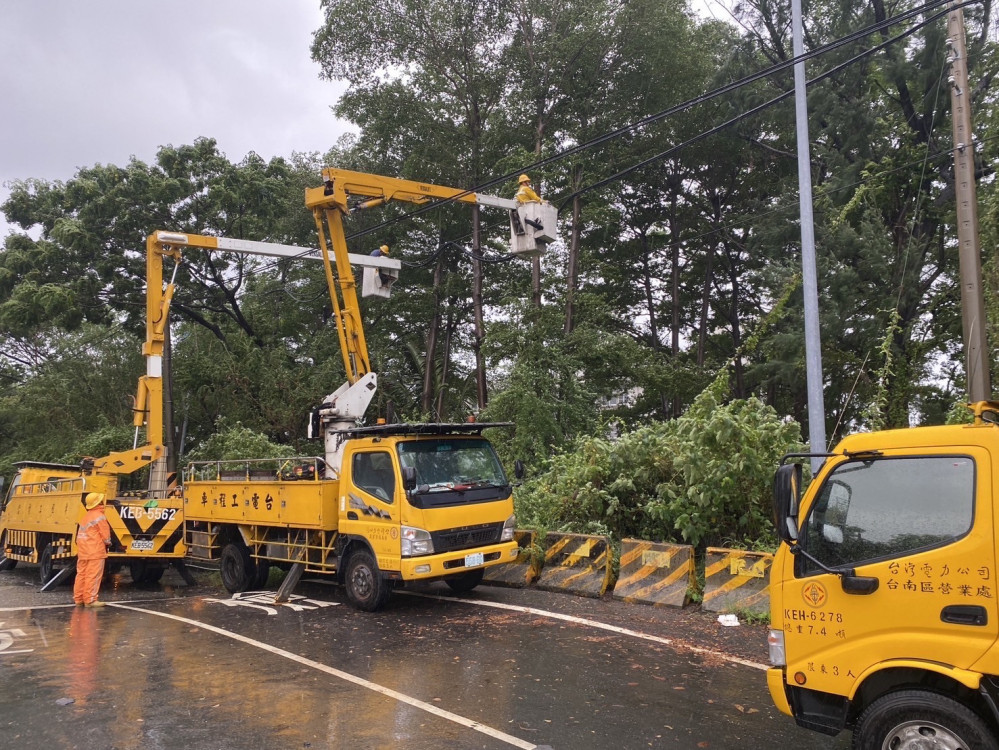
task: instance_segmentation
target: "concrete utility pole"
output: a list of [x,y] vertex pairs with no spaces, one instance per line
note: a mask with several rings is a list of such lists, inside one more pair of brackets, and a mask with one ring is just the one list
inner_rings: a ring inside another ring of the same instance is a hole
[[978,227],[974,155],[974,138],[971,119],[971,98],[968,81],[967,55],[963,9],[957,6],[948,15],[947,38],[951,91],[956,207],[964,343],[969,401],[973,403],[991,398],[990,370],[986,334],[986,321],[981,276],[981,258]]
[[[825,416],[823,398],[823,381],[818,303],[817,278],[813,220],[812,191],[804,61],[798,61],[794,66],[796,131],[798,166],[803,285],[809,440],[811,452],[826,452]],[[801,0],[792,0],[792,29],[793,54],[796,59],[803,54],[803,28]],[[815,458],[810,462],[813,473],[817,472],[822,463],[821,459]]]
[[474,312],[474,342],[473,346],[476,362],[477,406],[479,410],[485,409],[487,402],[487,390],[485,360],[482,349],[485,337],[483,309],[483,283],[481,238],[480,234],[481,230],[480,206],[475,204],[472,208],[472,227],[473,306]]

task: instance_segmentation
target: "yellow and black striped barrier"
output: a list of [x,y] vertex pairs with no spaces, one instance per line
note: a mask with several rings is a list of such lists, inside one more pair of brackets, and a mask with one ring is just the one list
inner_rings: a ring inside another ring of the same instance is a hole
[[514,538],[518,545],[517,558],[511,562],[491,566],[485,569],[483,584],[516,587],[524,587],[529,585],[537,579],[539,574],[539,555],[535,555],[536,545],[536,532],[527,530],[515,530]]
[[690,545],[678,545],[625,538],[622,542],[619,575],[613,591],[613,597],[624,601],[666,606],[682,607],[687,603],[689,592],[696,586],[694,551]]
[[742,611],[763,614],[769,612],[768,573],[774,557],[768,553],[718,548],[707,548],[705,563],[705,587],[702,604],[703,609],[714,612],[731,612]]
[[608,537],[572,534],[548,533],[546,537],[545,559],[537,583],[538,588],[551,591],[564,592],[593,597],[600,597],[608,590],[612,574],[610,545]]

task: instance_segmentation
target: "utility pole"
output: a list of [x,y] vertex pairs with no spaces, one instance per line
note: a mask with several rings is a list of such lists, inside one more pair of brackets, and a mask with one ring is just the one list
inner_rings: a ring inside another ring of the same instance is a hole
[[[818,306],[818,291],[813,221],[812,190],[804,61],[797,61],[794,67],[796,136],[797,146],[804,310],[807,400],[810,450],[814,453],[826,452],[826,441],[820,332]],[[794,58],[799,58],[803,53],[803,25],[801,0],[792,0],[792,37]],[[816,474],[822,463],[822,458],[812,458],[811,469]]]
[[971,119],[971,98],[968,81],[967,53],[963,9],[955,6],[948,14],[947,29],[948,62],[950,66],[950,74],[954,155],[954,171],[964,346],[969,399],[971,403],[989,399],[991,395],[990,372],[986,333],[986,321],[981,276],[981,259],[978,226],[974,155],[974,138]]
[[480,206],[475,204],[472,208],[472,228],[473,305],[474,315],[474,342],[473,346],[476,364],[477,406],[479,410],[485,409],[487,402],[487,391],[486,374],[484,353],[482,349],[485,337],[483,310],[483,283],[481,237]]

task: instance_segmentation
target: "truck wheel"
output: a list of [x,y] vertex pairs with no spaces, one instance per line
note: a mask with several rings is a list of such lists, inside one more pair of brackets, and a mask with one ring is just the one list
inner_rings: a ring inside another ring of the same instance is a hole
[[999,744],[980,717],[972,711],[954,700],[936,693],[916,690],[905,690],[886,695],[871,704],[862,714],[853,737],[853,750],[880,750],[905,747],[964,748],[980,748],[984,750],[999,750]]
[[6,548],[6,531],[0,541],[0,572],[14,569],[16,567],[17,561],[6,557],[4,551]]
[[252,588],[257,589],[262,589],[266,587],[269,578],[270,570],[270,563],[266,560],[259,559],[255,561],[255,573]]
[[376,563],[371,553],[366,550],[360,550],[351,554],[346,567],[345,584],[347,596],[351,603],[357,608],[364,611],[375,611],[382,607],[388,599],[390,594],[390,588],[381,576]]
[[129,563],[129,570],[130,576],[133,582],[140,585],[144,584],[149,585],[158,583],[162,577],[164,572],[164,568],[158,565],[150,564],[149,562],[138,560]]
[[456,593],[460,594],[469,592],[482,582],[484,574],[484,568],[480,568],[445,577],[446,584]]
[[231,593],[238,593],[247,591],[253,584],[256,570],[248,549],[243,544],[229,543],[223,548],[220,558],[220,572],[223,585]]
[[42,586],[47,583],[58,573],[59,569],[53,557],[55,553],[55,547],[49,542],[43,549],[39,558],[39,575]]

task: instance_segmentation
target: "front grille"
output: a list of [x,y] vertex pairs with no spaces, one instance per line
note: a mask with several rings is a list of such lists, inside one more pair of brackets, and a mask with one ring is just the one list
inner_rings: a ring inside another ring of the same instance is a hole
[[498,543],[502,532],[503,524],[498,523],[444,530],[431,533],[435,554],[481,546]]

